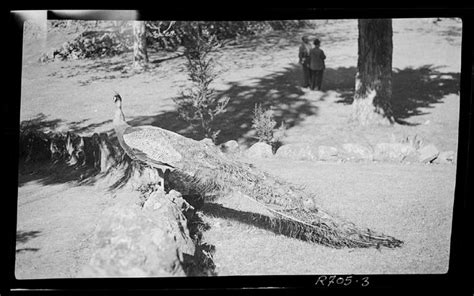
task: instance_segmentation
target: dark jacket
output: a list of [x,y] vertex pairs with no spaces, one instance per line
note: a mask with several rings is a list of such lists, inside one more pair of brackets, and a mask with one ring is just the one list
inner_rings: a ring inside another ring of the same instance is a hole
[[325,64],[324,59],[325,61],[326,57],[323,51],[319,48],[318,48],[314,47],[316,48],[311,49],[310,54],[310,69],[313,70],[321,70],[325,69]]

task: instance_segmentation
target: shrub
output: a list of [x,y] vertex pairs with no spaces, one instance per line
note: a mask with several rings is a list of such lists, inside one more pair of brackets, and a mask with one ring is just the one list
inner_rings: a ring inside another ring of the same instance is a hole
[[181,97],[175,98],[174,101],[178,106],[178,112],[181,117],[192,125],[201,129],[207,138],[210,138],[215,143],[220,130],[214,128],[213,123],[216,117],[220,114],[225,112],[229,99],[228,97],[219,97],[215,95],[215,91],[209,86],[217,76],[215,69],[215,62],[210,55],[219,45],[214,36],[197,31],[197,34],[188,36],[185,43],[185,50],[184,54],[187,60],[186,66],[188,73],[188,79],[192,82],[192,86],[186,89],[181,93]]
[[[243,36],[252,36],[275,30],[283,30],[287,31],[310,26],[309,22],[305,20],[296,21],[292,20],[279,20],[277,21],[146,21],[147,46],[160,50],[174,51],[186,43],[189,36],[212,36],[217,40],[221,41],[233,39]],[[48,56],[49,53],[44,53],[40,60],[46,62],[56,58],[64,60],[71,59],[79,59],[109,57],[132,51],[133,45],[133,36],[130,21],[109,21],[51,20],[49,24],[49,30],[61,30],[67,32],[84,32],[72,40],[64,43],[61,48],[57,48],[52,51],[52,56]],[[25,32],[35,32],[29,29]]]
[[283,120],[279,128],[276,128],[277,123],[274,119],[272,110],[269,109],[265,110],[262,108],[261,104],[256,104],[254,110],[254,117],[252,121],[252,128],[254,128],[256,132],[256,137],[260,142],[264,142],[272,146],[274,153],[278,147],[281,143],[281,141],[285,134],[286,128]]
[[73,40],[64,43],[61,48],[57,49],[53,53],[52,59],[58,58],[62,60],[107,57],[115,56],[131,50],[132,48],[132,39],[130,33],[124,34],[114,31],[85,31]]

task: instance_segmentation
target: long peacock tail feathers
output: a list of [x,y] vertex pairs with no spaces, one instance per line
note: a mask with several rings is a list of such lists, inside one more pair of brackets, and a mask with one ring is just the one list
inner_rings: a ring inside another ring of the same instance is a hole
[[[299,239],[337,248],[347,247],[354,248],[380,247],[382,246],[390,248],[400,247],[403,242],[393,237],[367,229],[361,228],[350,222],[324,211],[314,203],[314,195],[310,193],[300,186],[295,185],[257,169],[252,166],[222,155],[213,153],[212,158],[196,166],[191,163],[187,165],[185,170],[179,170],[174,173],[180,181],[186,183],[186,187],[194,189],[198,193],[239,191],[244,196],[253,200],[273,213],[274,217],[262,217],[270,224],[269,228],[275,232]],[[256,214],[252,219],[262,219],[261,215]],[[207,167],[203,163],[213,164]]]

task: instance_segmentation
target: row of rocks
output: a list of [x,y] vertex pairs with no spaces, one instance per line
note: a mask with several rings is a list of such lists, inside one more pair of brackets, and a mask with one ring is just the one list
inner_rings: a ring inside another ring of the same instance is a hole
[[346,143],[338,147],[322,145],[318,146],[307,143],[299,143],[282,145],[274,154],[270,145],[262,142],[258,142],[245,151],[240,151],[238,143],[233,140],[220,145],[221,150],[225,152],[240,152],[245,156],[251,158],[273,158],[312,161],[380,161],[413,163],[417,162],[422,163],[455,163],[455,151],[439,151],[436,146],[432,144],[422,145],[413,145],[413,143],[400,143],[396,142],[386,143],[379,143],[372,147],[356,143]]

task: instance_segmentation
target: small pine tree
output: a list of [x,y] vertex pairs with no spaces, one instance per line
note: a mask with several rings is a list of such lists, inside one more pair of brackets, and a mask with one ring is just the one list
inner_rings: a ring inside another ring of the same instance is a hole
[[218,97],[210,86],[217,76],[215,69],[215,62],[209,54],[217,48],[218,44],[214,36],[208,36],[200,30],[196,35],[189,37],[185,44],[185,50],[184,54],[187,60],[186,66],[188,73],[188,79],[192,82],[192,86],[184,90],[179,98],[175,98],[174,101],[178,106],[179,116],[192,125],[200,128],[204,133],[207,138],[211,138],[215,143],[220,130],[213,128],[213,123],[216,117],[226,111],[226,107],[229,101],[229,97]]

